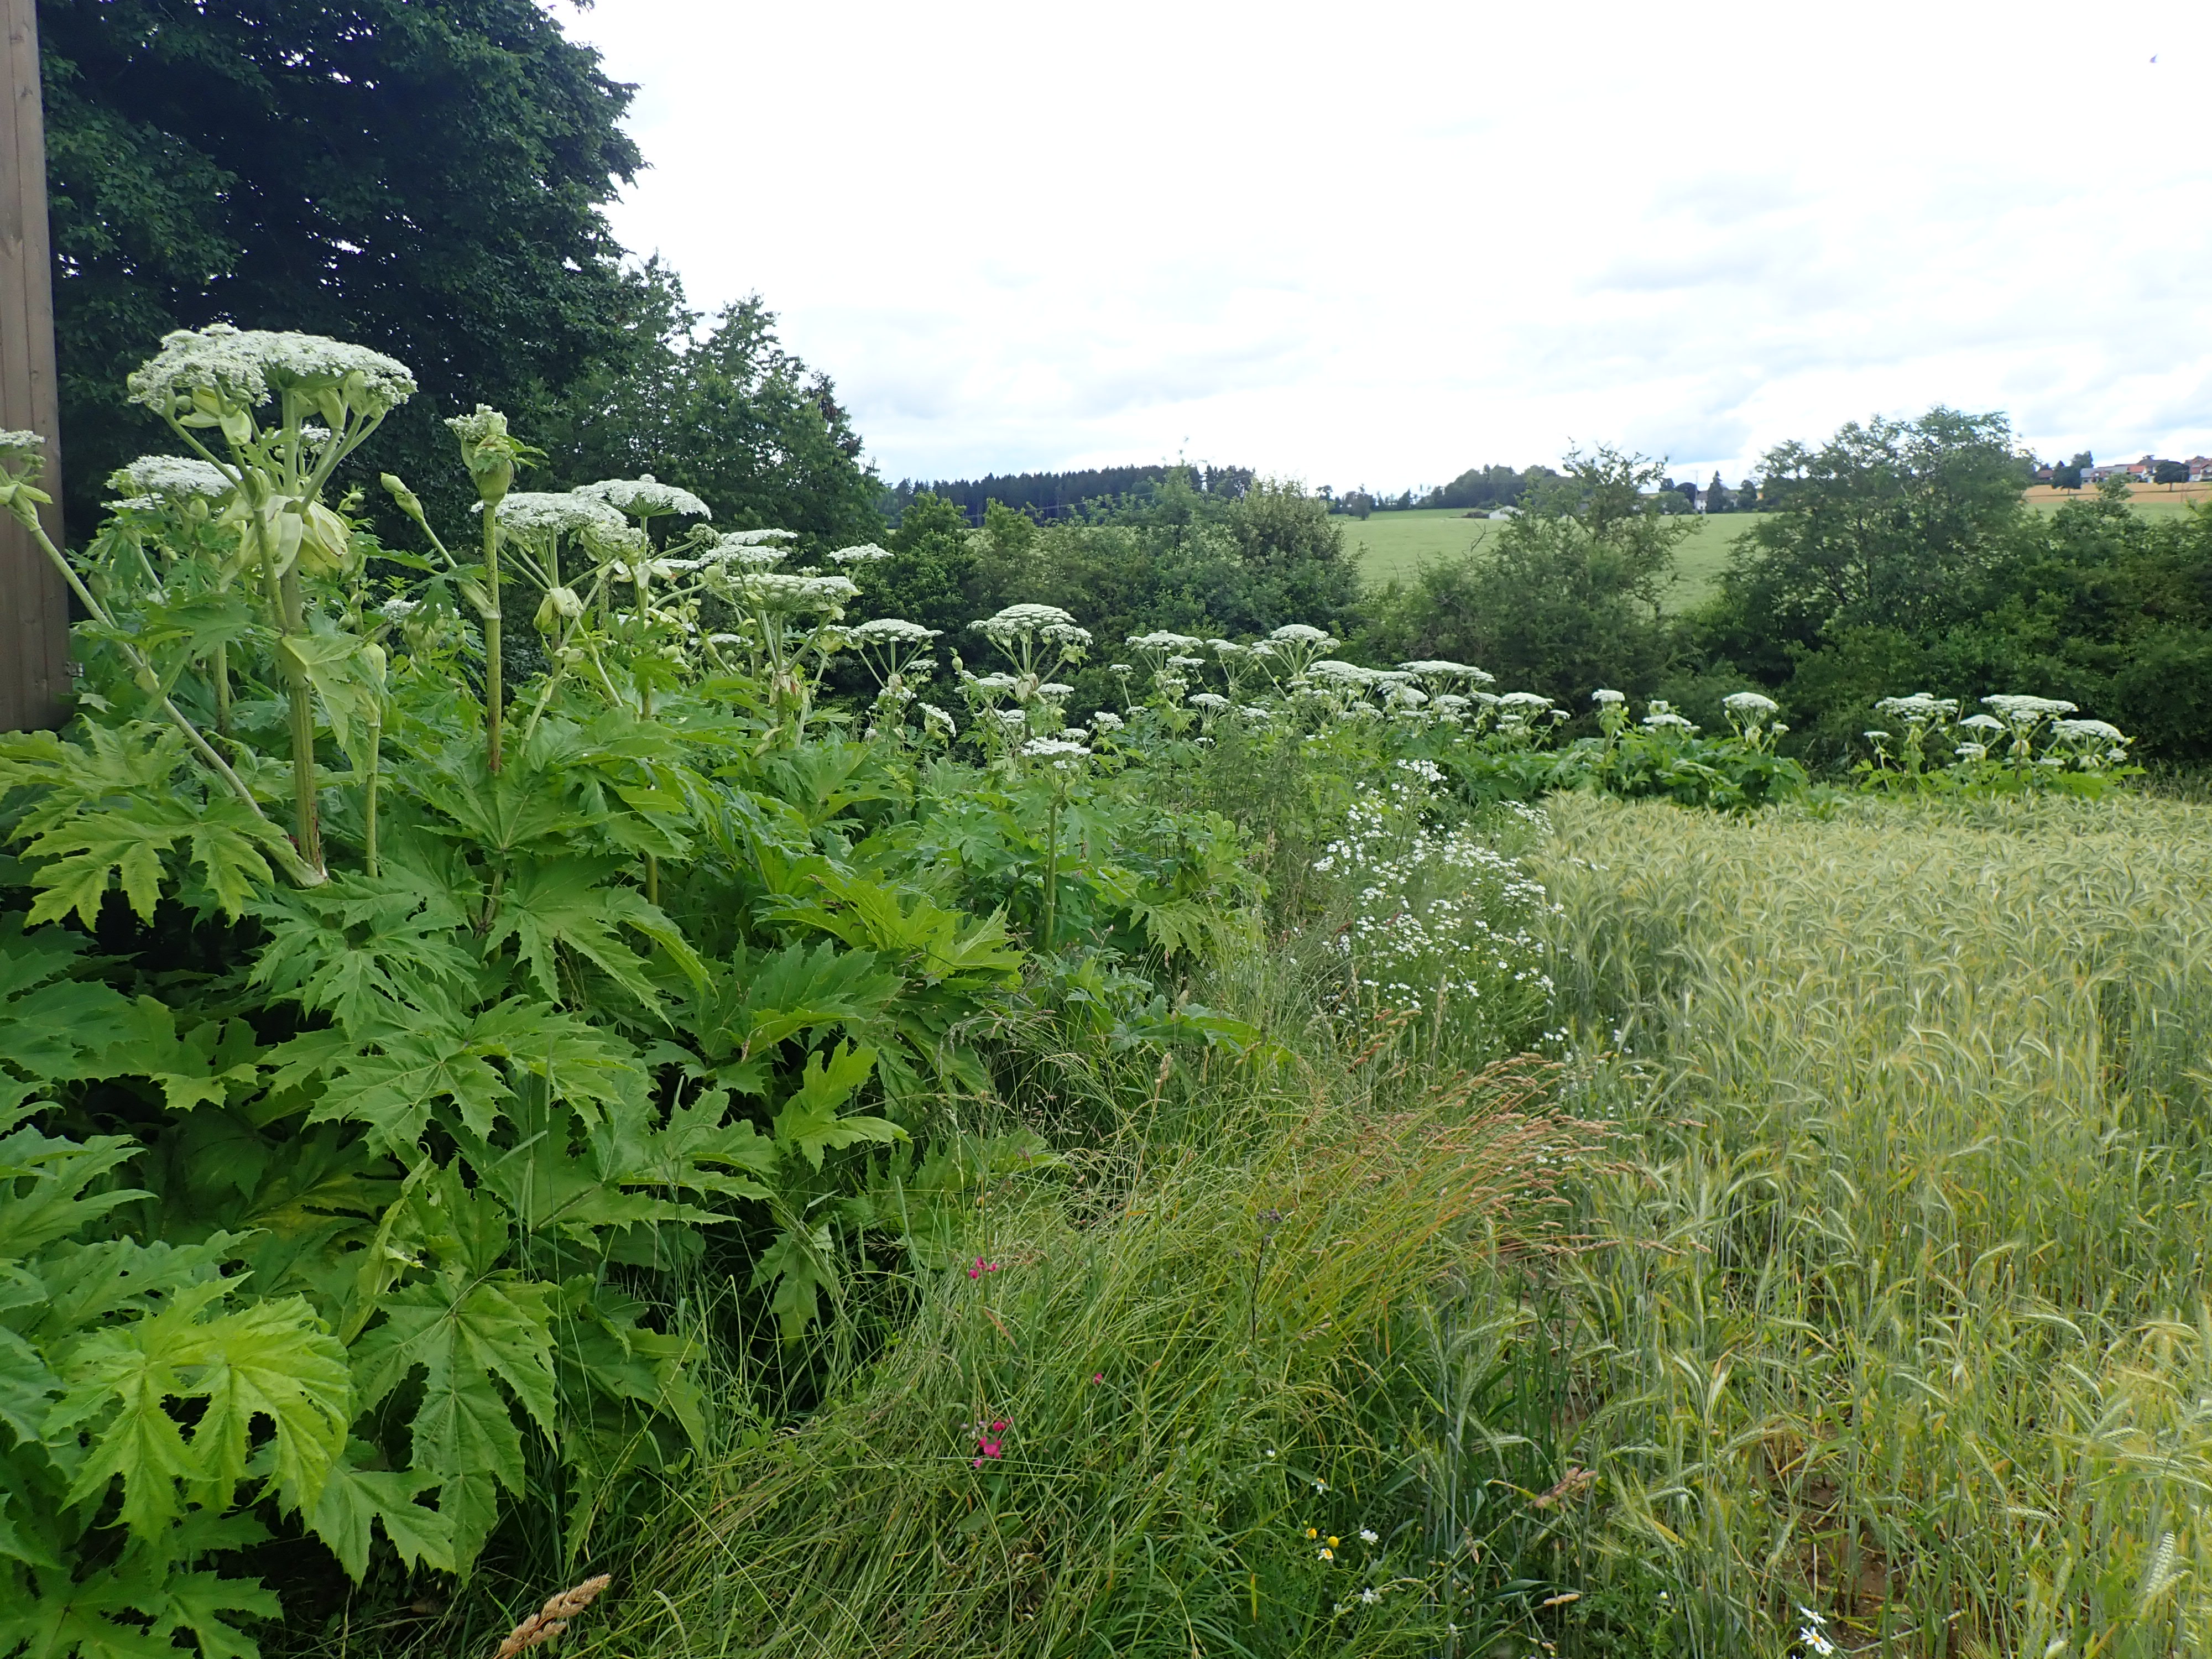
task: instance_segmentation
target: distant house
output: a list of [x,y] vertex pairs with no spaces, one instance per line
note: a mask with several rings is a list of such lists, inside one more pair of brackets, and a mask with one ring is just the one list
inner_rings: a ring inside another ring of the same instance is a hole
[[2191,457],[2185,464],[2189,470],[2189,478],[2191,483],[2212,480],[2212,457],[2199,455]]

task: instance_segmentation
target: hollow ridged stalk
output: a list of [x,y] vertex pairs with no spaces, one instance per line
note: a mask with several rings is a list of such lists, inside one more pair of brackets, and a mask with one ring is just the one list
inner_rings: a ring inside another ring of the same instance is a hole
[[495,775],[501,771],[502,762],[502,627],[496,505],[487,502],[483,512],[486,608],[483,617],[486,658],[485,681],[485,712],[488,769]]
[[1058,824],[1060,806],[1060,790],[1054,789],[1048,817],[1048,832],[1042,915],[1039,945],[1041,951],[1048,951],[1052,949],[1055,930]]
[[380,759],[381,720],[370,725],[368,745],[368,763],[362,781],[363,797],[365,870],[369,878],[376,878],[380,872],[378,839],[378,815]]
[[230,734],[231,691],[228,665],[228,644],[221,643],[215,647],[210,665],[215,693],[217,733],[228,738]]
[[[287,684],[295,792],[295,840],[304,861],[319,873],[324,871],[317,804],[317,774],[314,750],[315,727],[313,689],[305,665],[288,649],[280,653]],[[304,603],[296,563],[280,576],[276,583],[280,626],[287,643],[305,635]]]

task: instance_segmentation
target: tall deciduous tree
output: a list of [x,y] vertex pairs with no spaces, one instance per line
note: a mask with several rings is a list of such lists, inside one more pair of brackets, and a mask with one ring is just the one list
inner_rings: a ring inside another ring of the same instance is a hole
[[1875,420],[1846,425],[1817,449],[1794,441],[1778,447],[1763,457],[1765,517],[1741,544],[1724,582],[1722,605],[1746,638],[1773,659],[1761,668],[1779,676],[1790,650],[1810,647],[1841,631],[1864,627],[1926,629],[1951,614],[1971,597],[2021,514],[2027,465],[2015,451],[2009,422],[2000,413],[1973,415],[1939,406],[1916,421]]
[[217,321],[335,334],[392,353],[412,367],[424,391],[380,435],[374,459],[436,492],[453,477],[450,440],[436,422],[483,398],[528,416],[622,342],[625,307],[636,305],[600,208],[641,164],[637,150],[617,125],[631,95],[530,0],[40,0],[70,523],[88,526],[106,472],[160,440],[152,424],[123,404],[121,380],[167,330]]
[[775,333],[775,317],[756,295],[724,307],[710,319],[690,307],[677,276],[655,260],[646,264],[624,297],[622,349],[605,355],[565,391],[530,435],[552,456],[551,480],[556,485],[648,472],[698,494],[714,510],[716,525],[732,528],[776,526],[800,532],[811,549],[878,540],[884,532],[881,482],[862,459],[862,443],[829,379],[784,349]]

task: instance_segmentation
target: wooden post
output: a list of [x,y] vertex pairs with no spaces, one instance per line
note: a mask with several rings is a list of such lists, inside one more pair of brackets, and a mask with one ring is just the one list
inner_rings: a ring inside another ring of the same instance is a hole
[[[46,466],[42,487],[58,498],[44,514],[45,528],[62,545],[58,392],[50,242],[35,0],[3,0],[8,107],[0,112],[0,429],[34,429],[46,439]],[[28,534],[11,519],[0,514],[0,732],[61,724],[68,667],[69,594],[64,580]]]

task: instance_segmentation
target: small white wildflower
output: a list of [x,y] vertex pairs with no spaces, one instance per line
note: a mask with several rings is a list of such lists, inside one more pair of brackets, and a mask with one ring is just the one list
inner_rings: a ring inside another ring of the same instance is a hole
[[1358,1534],[1362,1542],[1372,1546],[1379,1541],[1379,1534],[1370,1528],[1362,1528]]
[[1382,1592],[1375,1587],[1370,1586],[1362,1589],[1358,1598],[1363,1604],[1372,1605],[1378,1602],[1382,1598]]

